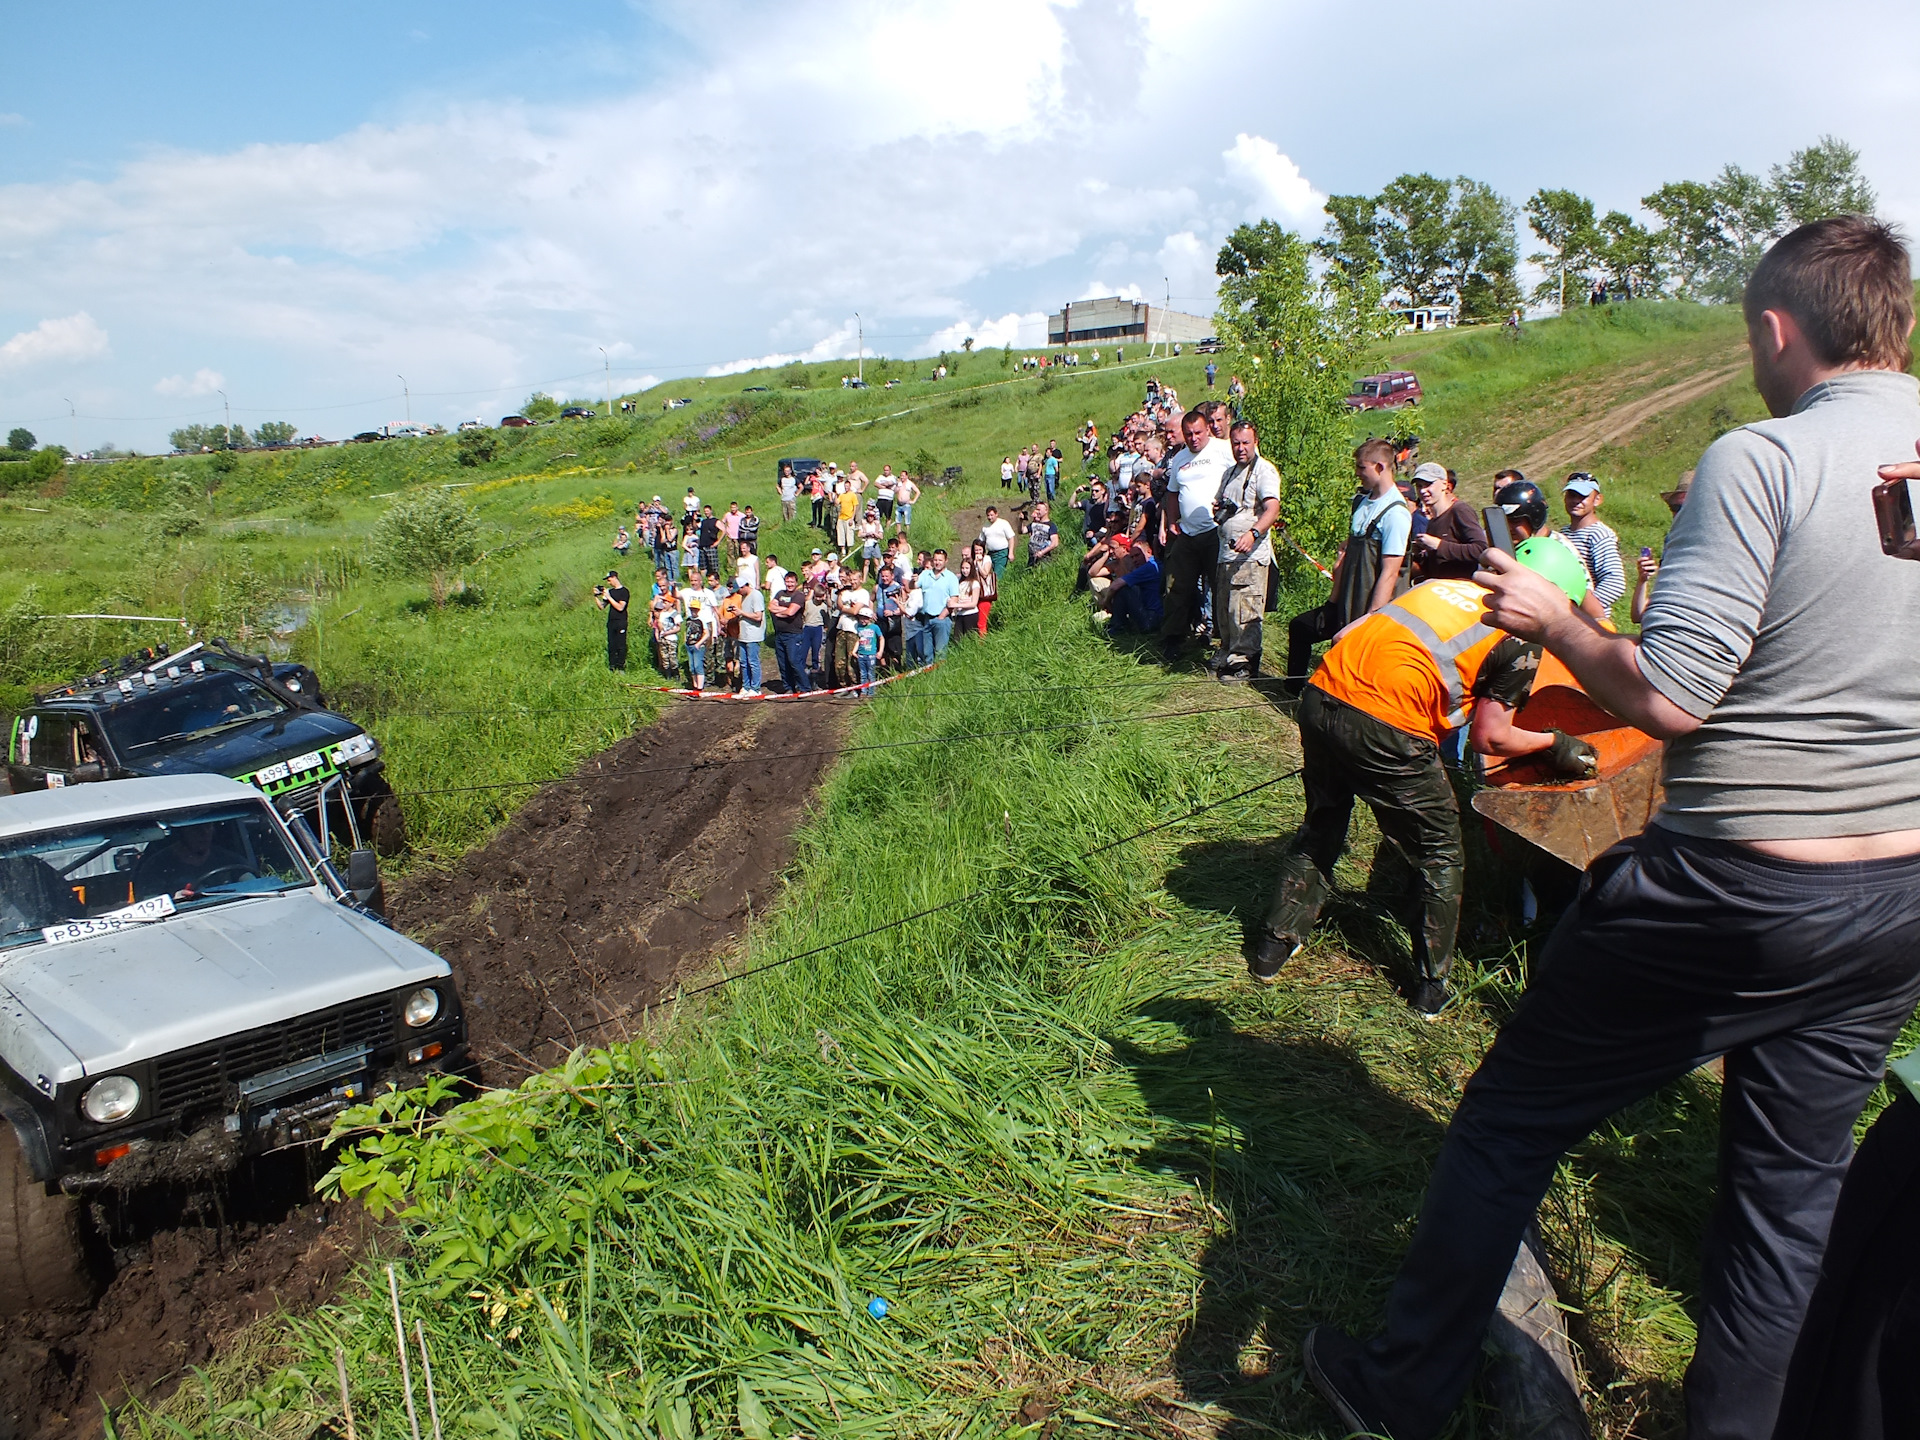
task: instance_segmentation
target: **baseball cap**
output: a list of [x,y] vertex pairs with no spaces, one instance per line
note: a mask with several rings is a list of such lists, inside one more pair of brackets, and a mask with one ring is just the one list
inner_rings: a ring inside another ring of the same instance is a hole
[[824,553],[820,548],[816,547],[810,552],[814,556],[820,556]]
[[1412,478],[1415,487],[1445,481],[1448,477],[1446,467],[1434,462],[1424,462],[1415,468]]
[[1585,472],[1575,472],[1569,475],[1564,488],[1565,492],[1588,496],[1600,493],[1601,487],[1599,482],[1591,475]]

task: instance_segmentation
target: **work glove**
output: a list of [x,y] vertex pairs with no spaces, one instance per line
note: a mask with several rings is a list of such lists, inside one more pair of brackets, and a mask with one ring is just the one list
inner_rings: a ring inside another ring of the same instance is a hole
[[1598,757],[1596,750],[1584,740],[1557,729],[1550,732],[1554,740],[1548,753],[1556,773],[1569,779],[1592,779],[1597,775]]

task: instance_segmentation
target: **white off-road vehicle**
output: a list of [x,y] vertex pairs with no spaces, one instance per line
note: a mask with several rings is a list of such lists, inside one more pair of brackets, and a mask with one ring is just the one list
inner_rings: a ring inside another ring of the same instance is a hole
[[99,1191],[218,1176],[265,1152],[321,1140],[337,1112],[377,1087],[418,1084],[430,1071],[456,1068],[467,1050],[463,1009],[447,962],[389,929],[354,897],[372,887],[373,852],[355,852],[350,879],[339,877],[302,816],[283,817],[258,789],[218,776],[190,775],[100,782],[0,798],[0,1313],[86,1302],[94,1287],[87,1201]]

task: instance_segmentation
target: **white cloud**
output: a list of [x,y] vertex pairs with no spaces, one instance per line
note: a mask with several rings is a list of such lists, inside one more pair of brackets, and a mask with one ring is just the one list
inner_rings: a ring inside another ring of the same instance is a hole
[[214,394],[225,386],[225,378],[220,372],[203,367],[187,378],[177,374],[163,378],[153,386],[154,392],[163,396],[184,397],[204,396]]
[[1273,218],[1292,228],[1318,230],[1327,196],[1314,188],[1291,157],[1280,151],[1275,143],[1263,137],[1240,132],[1232,146],[1221,154],[1230,178],[1250,196],[1246,219]]
[[17,333],[0,346],[0,370],[23,370],[36,365],[93,360],[111,355],[108,334],[85,310],[63,318],[42,320],[34,329]]
[[933,333],[923,348],[927,353],[959,349],[967,338],[973,338],[976,352],[1001,348],[1006,346],[1039,348],[1046,344],[1047,312],[1009,312],[997,318],[958,322]]
[[853,359],[859,354],[858,326],[856,320],[848,319],[837,329],[809,348],[791,352],[776,352],[755,357],[735,360],[711,366],[705,372],[709,377],[737,374],[749,370],[783,365],[796,361],[811,363],[834,359]]
[[1138,301],[1147,298],[1140,285],[1132,282],[1118,287],[1108,285],[1105,281],[1095,279],[1075,300],[1080,301],[1114,297],[1130,301]]
[[24,115],[15,112],[0,113],[0,128],[24,127],[29,123]]

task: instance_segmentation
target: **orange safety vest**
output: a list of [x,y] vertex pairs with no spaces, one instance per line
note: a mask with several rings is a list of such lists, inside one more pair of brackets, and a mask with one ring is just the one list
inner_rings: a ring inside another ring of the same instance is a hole
[[1355,625],[1328,652],[1310,682],[1340,700],[1405,733],[1437,741],[1445,731],[1464,725],[1471,712],[1473,686],[1490,652],[1507,635],[1483,622],[1484,591],[1469,580],[1439,579],[1420,584]]

